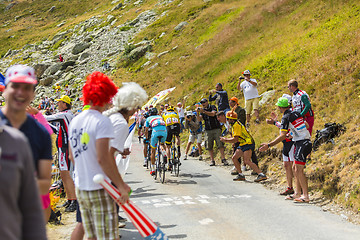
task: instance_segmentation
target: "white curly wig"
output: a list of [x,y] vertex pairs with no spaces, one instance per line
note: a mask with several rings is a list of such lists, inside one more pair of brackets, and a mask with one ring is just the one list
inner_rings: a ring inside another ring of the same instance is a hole
[[143,105],[146,100],[147,100],[148,96],[145,90],[138,84],[134,82],[125,82],[122,87],[118,90],[117,94],[114,96],[113,101],[113,107],[104,113],[104,115],[109,116],[121,110],[121,109],[125,109],[130,110],[135,109]]

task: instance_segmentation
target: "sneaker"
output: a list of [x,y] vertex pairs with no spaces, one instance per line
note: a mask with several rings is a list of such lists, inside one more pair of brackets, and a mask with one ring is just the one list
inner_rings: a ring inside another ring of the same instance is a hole
[[221,162],[225,165],[223,166],[228,166],[229,165],[226,159],[222,159]]
[[265,175],[262,173],[260,173],[256,179],[253,181],[258,182],[260,182],[267,179],[266,175]]
[[65,212],[75,212],[77,207],[78,202],[76,201],[78,200],[73,200],[69,206],[65,208]]
[[127,219],[120,216],[118,216],[118,222],[126,222],[127,220]]
[[237,170],[236,169],[232,169],[234,170],[231,170],[231,175],[238,175],[239,174]]
[[126,225],[126,223],[124,222],[119,222],[118,224],[118,228],[124,228]]
[[211,161],[210,166],[215,166],[215,161]]
[[294,194],[294,192],[293,188],[289,188],[289,187],[284,191],[279,194],[282,195],[287,195]]
[[243,174],[239,174],[232,180],[235,181],[245,181],[246,180],[244,175]]
[[146,167],[147,165],[147,159],[145,158],[144,160],[143,167]]
[[253,172],[252,170],[251,175],[259,175],[254,171]]
[[187,160],[187,154],[185,155],[183,160]]
[[153,176],[155,175],[155,171],[150,171],[150,175]]
[[65,208],[69,206],[71,204],[72,200],[68,200],[63,204],[55,207],[57,208],[61,208],[65,207]]
[[199,159],[200,161],[204,159],[203,158],[200,154]]

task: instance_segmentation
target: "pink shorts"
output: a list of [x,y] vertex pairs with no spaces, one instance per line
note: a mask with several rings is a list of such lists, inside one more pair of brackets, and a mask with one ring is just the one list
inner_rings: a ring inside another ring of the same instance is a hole
[[43,209],[47,209],[50,205],[50,201],[51,203],[50,199],[49,194],[44,194],[46,195],[41,195],[42,205]]

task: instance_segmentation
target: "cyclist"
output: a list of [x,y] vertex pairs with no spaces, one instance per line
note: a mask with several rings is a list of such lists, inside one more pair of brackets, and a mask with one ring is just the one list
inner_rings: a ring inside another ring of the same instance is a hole
[[[144,133],[144,138],[143,142],[144,148],[143,147],[144,161],[143,166],[146,167],[147,165],[147,149],[149,144],[149,140]],[[147,112],[145,112],[142,119],[141,120],[139,124],[139,131],[140,131],[144,132],[145,127],[145,123],[148,117],[149,117],[149,113]],[[148,135],[151,136],[152,130],[150,127],[148,130]]]
[[[173,106],[169,106],[166,110],[166,111],[162,116],[165,122],[167,131],[167,137],[165,142],[166,144],[166,154],[168,159],[170,159],[170,150],[173,136],[177,137],[176,138],[176,143],[178,151],[178,156],[180,157],[181,156],[180,147],[180,136],[179,136],[181,128],[180,123],[180,119],[178,115]],[[171,169],[170,162],[169,163],[169,170]]]
[[[150,141],[151,151],[151,165],[152,163],[151,169],[152,169],[150,173],[151,175],[155,175],[155,153],[158,140],[159,136],[160,138],[161,136],[160,141],[161,146],[164,150],[164,144],[167,134],[166,125],[162,117],[158,115],[158,112],[156,108],[151,108],[149,111],[149,115],[150,115],[147,119],[145,123],[145,134]],[[150,136],[149,132],[149,128],[152,128],[152,132]],[[165,155],[164,160],[165,164],[167,163],[167,159]]]

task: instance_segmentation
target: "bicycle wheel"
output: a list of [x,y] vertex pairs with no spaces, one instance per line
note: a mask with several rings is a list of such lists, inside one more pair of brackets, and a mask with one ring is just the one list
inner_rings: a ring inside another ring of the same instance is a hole
[[154,177],[155,181],[157,179],[157,175],[159,170],[159,155],[160,154],[156,153],[155,160],[155,169],[151,169],[154,171],[155,171]]
[[165,165],[165,162],[163,160],[164,157],[161,154],[160,159],[161,159],[160,164],[160,169],[161,169],[159,173],[161,183],[164,183],[165,181],[166,163]]
[[179,171],[180,163],[179,165],[180,161],[179,163],[179,158],[176,158],[173,162],[173,170],[176,177],[180,176],[179,175]]
[[149,143],[147,146],[147,156],[146,167],[148,170],[150,165],[151,159],[151,151]]

